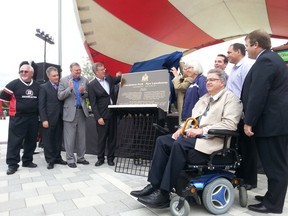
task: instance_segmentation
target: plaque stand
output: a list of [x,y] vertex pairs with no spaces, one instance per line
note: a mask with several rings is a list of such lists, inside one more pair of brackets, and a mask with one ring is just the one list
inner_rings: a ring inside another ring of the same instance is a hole
[[148,176],[149,172],[154,149],[154,145],[157,137],[160,135],[158,131],[153,125],[155,123],[162,126],[166,115],[164,111],[156,106],[142,106],[120,107],[116,105],[115,107],[111,107],[117,115],[118,121],[117,148],[115,153],[116,159],[115,172],[124,173],[135,175],[144,176]]

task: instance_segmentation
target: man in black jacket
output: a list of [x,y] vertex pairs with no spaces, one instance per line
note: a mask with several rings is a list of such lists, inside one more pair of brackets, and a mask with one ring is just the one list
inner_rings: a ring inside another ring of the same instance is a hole
[[287,125],[288,119],[288,70],[283,60],[275,53],[270,50],[271,46],[270,36],[264,31],[260,30],[256,30],[248,34],[245,39],[246,50],[249,58],[256,59],[256,61],[246,76],[243,86],[241,97],[243,103],[244,113],[244,131],[247,136],[254,136],[258,152],[265,173],[268,179],[268,190],[264,196],[255,196],[256,200],[261,202],[255,205],[249,205],[248,209],[254,211],[264,213],[282,213],[287,189],[288,177],[288,162],[287,158],[288,146],[288,129]]
[[104,162],[106,145],[107,143],[107,157],[108,165],[114,166],[114,155],[116,144],[116,131],[117,127],[116,122],[116,116],[114,115],[112,110],[107,107],[112,104],[116,104],[115,85],[119,83],[121,79],[121,75],[113,77],[106,73],[106,69],[102,63],[98,62],[91,67],[96,77],[93,81],[91,81],[88,85],[89,98],[92,111],[94,115],[96,122],[96,126],[98,134],[98,160],[95,164],[95,166],[101,166]]
[[40,119],[42,123],[42,136],[44,148],[44,153],[45,159],[48,164],[47,169],[53,169],[55,164],[60,164],[65,165],[68,163],[62,159],[61,154],[63,126],[62,113],[63,115],[63,102],[58,99],[57,94],[58,87],[59,81],[59,73],[56,67],[48,67],[46,71],[47,76],[49,81],[41,85],[40,84],[39,99],[39,109]]
[[36,141],[38,129],[38,106],[39,84],[33,80],[34,68],[26,62],[21,65],[19,71],[19,78],[12,81],[7,84],[2,92],[0,96],[0,100],[8,104],[9,104],[9,131],[7,147],[6,162],[8,166],[7,175],[11,175],[15,173],[18,169],[20,160],[20,150],[23,144],[24,151],[21,158],[22,160],[22,167],[36,168],[37,164],[33,163],[33,153],[36,147]]

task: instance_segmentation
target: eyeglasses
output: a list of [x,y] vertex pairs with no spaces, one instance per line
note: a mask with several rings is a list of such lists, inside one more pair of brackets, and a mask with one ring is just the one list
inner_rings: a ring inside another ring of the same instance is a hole
[[221,80],[222,79],[213,78],[209,78],[211,79],[206,79],[206,83],[209,82],[213,82],[217,80]]
[[20,73],[18,74],[25,73],[25,74],[28,73],[30,72],[26,70],[22,70],[18,72]]

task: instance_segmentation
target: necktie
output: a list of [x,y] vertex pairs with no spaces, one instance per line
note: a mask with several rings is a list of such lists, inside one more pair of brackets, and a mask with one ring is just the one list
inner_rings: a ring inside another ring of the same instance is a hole
[[209,100],[209,102],[204,112],[200,117],[199,115],[198,122],[200,123],[202,117],[207,115],[207,114],[210,109],[210,107],[213,101],[214,101],[212,97],[210,97]]
[[57,84],[53,84],[54,89],[57,90],[58,90],[58,85]]

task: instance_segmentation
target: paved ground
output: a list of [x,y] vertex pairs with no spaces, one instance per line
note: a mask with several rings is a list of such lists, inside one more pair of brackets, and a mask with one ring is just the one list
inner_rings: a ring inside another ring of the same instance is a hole
[[[169,209],[153,209],[147,208],[136,201],[137,200],[129,195],[130,191],[135,189],[139,189],[147,184],[146,177],[132,175],[114,172],[114,168],[110,167],[106,164],[97,169],[94,165],[97,157],[93,155],[87,155],[86,159],[90,161],[90,165],[78,165],[77,169],[72,169],[67,166],[57,165],[51,170],[47,170],[43,152],[35,155],[33,161],[39,165],[36,169],[18,167],[20,168],[14,175],[8,176],[6,174],[7,167],[5,162],[8,120],[0,120],[0,216],[38,216],[42,215],[65,216],[83,215],[106,216],[146,216],[156,215],[163,216],[170,215]],[[226,215],[239,215],[243,216],[252,215],[261,215],[250,211],[246,208],[240,207],[239,203],[237,190],[235,190],[236,194],[236,199],[234,205]],[[266,186],[266,179],[264,175],[259,175],[258,188],[248,192],[249,200],[249,204],[257,203],[253,198],[256,194],[264,194]],[[203,207],[191,204],[191,215],[195,215],[199,216],[206,215],[211,215]],[[283,215],[288,215],[288,198],[286,198],[285,207]]]

